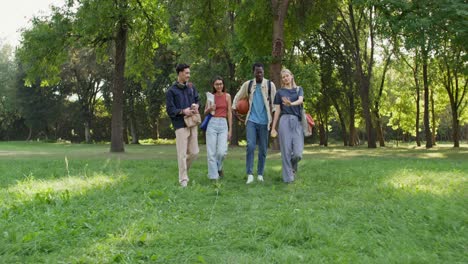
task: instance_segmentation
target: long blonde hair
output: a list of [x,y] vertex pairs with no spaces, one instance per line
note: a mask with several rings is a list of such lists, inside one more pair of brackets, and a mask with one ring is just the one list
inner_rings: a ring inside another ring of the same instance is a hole
[[282,79],[282,75],[286,73],[287,74],[291,75],[292,79],[291,80],[291,84],[292,88],[298,87],[297,86],[295,82],[294,76],[290,70],[285,68],[282,70],[281,71],[281,87],[284,87],[284,84]]

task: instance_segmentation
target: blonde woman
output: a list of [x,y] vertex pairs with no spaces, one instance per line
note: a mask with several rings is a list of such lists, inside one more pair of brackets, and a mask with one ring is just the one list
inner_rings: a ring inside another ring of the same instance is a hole
[[[295,179],[297,171],[298,163],[301,160],[304,146],[304,136],[301,121],[301,115],[303,100],[303,91],[302,87],[298,87],[295,82],[293,74],[287,69],[283,69],[281,72],[281,88],[277,90],[275,98],[273,102],[275,106],[275,112],[271,132],[271,136],[274,137],[279,136],[279,140],[282,160],[282,171],[283,181],[286,183],[292,183]],[[279,119],[278,130],[276,132],[276,126]]]

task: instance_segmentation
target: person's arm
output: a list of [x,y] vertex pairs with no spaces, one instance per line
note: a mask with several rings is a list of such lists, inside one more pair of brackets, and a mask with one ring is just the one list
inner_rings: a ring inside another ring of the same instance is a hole
[[236,111],[236,109],[237,101],[241,99],[246,97],[247,93],[248,82],[249,81],[245,82],[244,83],[236,94],[233,101],[232,102],[232,110]]
[[207,100],[205,105],[204,112],[205,115],[209,113],[210,111],[211,113],[211,109],[210,102]]
[[[270,98],[273,98],[271,99],[272,101],[274,97],[275,99],[276,93],[276,87],[274,83],[272,81],[271,83],[271,91]],[[272,102],[271,104],[272,108],[272,112],[275,112],[276,110],[276,106],[275,108],[273,103],[275,102]]]
[[183,113],[183,109],[180,109],[176,108],[174,100],[174,95],[172,91],[170,89],[166,94],[166,111],[168,115],[169,116],[173,118],[177,116],[178,115],[182,115]]
[[277,135],[276,127],[281,111],[281,109],[280,105],[275,105],[275,108],[273,121],[271,131],[271,135],[272,137],[276,137]]
[[191,106],[191,109],[195,111],[192,112],[196,113],[199,113],[199,109],[200,105],[199,95],[198,92],[194,86],[192,86],[193,92],[194,93],[193,96],[194,102]]
[[232,112],[231,97],[229,93],[226,93],[227,106],[227,110],[228,128],[228,139],[230,142],[232,135]]
[[289,99],[285,98],[282,99],[284,105],[289,106],[294,106],[301,105],[303,102],[303,96],[299,96],[297,100],[293,102],[292,103]]

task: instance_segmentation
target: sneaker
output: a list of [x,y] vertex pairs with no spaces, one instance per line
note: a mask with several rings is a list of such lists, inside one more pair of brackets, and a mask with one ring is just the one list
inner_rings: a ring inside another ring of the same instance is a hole
[[262,175],[258,175],[257,179],[259,180],[257,181],[263,182],[264,180]]
[[248,177],[246,184],[249,184],[253,182],[254,180],[254,178],[252,174],[249,174]]
[[187,187],[187,180],[184,180],[180,182],[181,187],[183,188]]

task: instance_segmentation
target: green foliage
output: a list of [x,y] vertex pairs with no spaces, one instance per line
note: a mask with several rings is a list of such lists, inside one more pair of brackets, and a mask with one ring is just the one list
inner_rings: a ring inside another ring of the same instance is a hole
[[190,171],[190,182],[188,188],[182,190],[177,183],[177,166],[175,146],[128,146],[125,155],[110,154],[106,145],[51,144],[33,143],[0,143],[0,147],[5,155],[0,156],[0,225],[3,229],[0,239],[0,255],[5,263],[111,263],[116,262],[137,263],[313,263],[318,261],[326,263],[347,262],[353,263],[420,262],[458,263],[465,260],[464,246],[468,237],[465,230],[466,208],[467,146],[457,149],[440,146],[430,150],[403,147],[371,150],[360,148],[347,149],[338,147],[326,148],[307,146],[300,164],[297,182],[287,185],[281,182],[281,161],[278,153],[269,153],[264,183],[246,186],[244,176],[245,149],[231,148],[225,164],[225,178],[215,185],[206,178],[206,159],[204,147]]
[[32,28],[26,30],[22,32],[22,39],[20,47],[17,51],[16,55],[21,63],[23,69],[26,74],[24,80],[27,86],[34,84],[39,80],[41,86],[47,86],[56,85],[60,80],[59,75],[61,71],[61,65],[67,60],[67,51],[66,47],[69,40],[69,36],[71,32],[72,23],[70,18],[63,14],[54,11],[50,18],[41,18],[37,17],[32,20]]
[[15,133],[11,129],[15,121],[16,121],[20,118],[17,107],[15,105],[15,82],[16,66],[14,62],[13,53],[13,47],[6,44],[0,43],[0,138],[8,138],[8,136],[11,132]]

